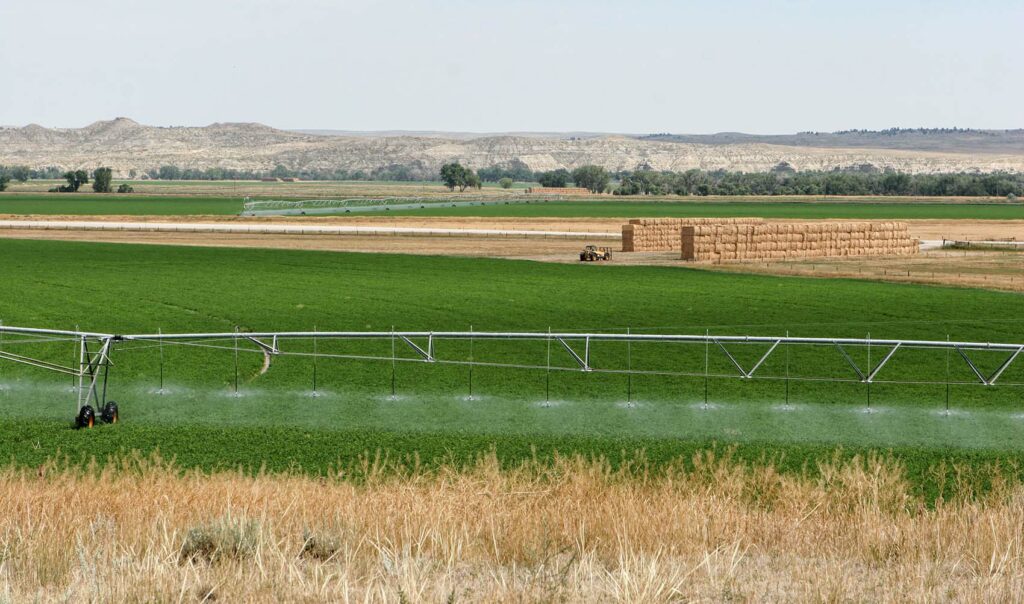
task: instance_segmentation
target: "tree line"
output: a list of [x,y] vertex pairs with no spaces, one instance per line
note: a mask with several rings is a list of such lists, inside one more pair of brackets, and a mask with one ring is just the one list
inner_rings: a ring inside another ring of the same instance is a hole
[[[56,193],[77,193],[83,185],[89,184],[91,179],[93,192],[108,193],[113,192],[112,184],[113,172],[110,167],[101,167],[89,172],[82,170],[65,171],[61,176],[67,184],[51,188],[47,192]],[[12,179],[25,182],[30,179],[23,171],[10,169],[4,166],[0,166],[0,191],[4,191]],[[117,189],[117,193],[129,193],[134,191],[130,185],[123,183]]]
[[[568,186],[570,181],[576,186],[585,188],[594,193],[602,193],[608,191],[611,175],[602,167],[591,164],[574,169],[571,173],[564,169],[541,173],[534,173],[532,177],[544,187],[552,187],[559,188]],[[451,190],[458,188],[461,193],[467,188],[481,188],[483,179],[480,174],[456,162],[444,164],[439,172],[443,183]],[[514,182],[512,177],[503,172],[490,169],[487,173],[489,178],[498,178],[498,182],[502,188],[510,188]]]
[[684,172],[655,171],[647,169],[616,173],[619,184],[612,192],[619,195],[721,195],[734,196],[757,195],[771,196],[786,195],[852,195],[907,196],[1021,197],[1024,193],[1024,173],[997,172],[984,174],[974,173],[913,174],[892,171],[881,171],[871,165],[844,170],[820,171],[796,171],[783,162],[767,173],[753,173],[691,170]]
[[[339,170],[292,170],[280,165],[269,171],[246,171],[222,168],[184,169],[167,165],[145,171],[146,177],[164,180],[256,180],[267,177],[292,177],[307,180],[338,180],[441,181],[451,190],[481,187],[483,182],[495,182],[509,189],[515,182],[535,182],[545,187],[581,186],[593,192],[609,192],[619,195],[743,196],[822,195],[1024,197],[1024,172],[912,174],[880,169],[869,164],[827,171],[797,171],[784,161],[767,172],[746,173],[721,170],[655,171],[645,164],[632,171],[609,172],[599,166],[589,165],[570,170],[533,171],[519,159],[475,171],[456,162],[445,163],[440,172],[427,169],[420,161],[407,165],[394,164],[367,172]],[[75,192],[90,181],[90,173],[81,170],[62,172],[53,167],[37,170],[25,166],[0,166],[0,192],[13,180],[24,182],[33,178],[64,179],[68,184],[53,188],[53,192]],[[91,172],[93,190],[110,193],[112,173],[108,167]],[[131,192],[130,185],[124,184],[117,192]]]

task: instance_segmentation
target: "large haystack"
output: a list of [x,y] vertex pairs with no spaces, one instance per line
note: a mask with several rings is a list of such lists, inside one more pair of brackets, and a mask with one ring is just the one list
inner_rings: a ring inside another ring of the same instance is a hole
[[717,224],[681,226],[680,245],[682,259],[697,261],[727,261],[856,256],[906,255],[916,254],[919,250],[918,242],[910,236],[907,224],[898,222],[856,222],[820,223],[759,224]]
[[764,219],[758,218],[656,218],[634,219],[622,227],[622,252],[680,251],[680,229],[685,226],[737,224],[762,224]]

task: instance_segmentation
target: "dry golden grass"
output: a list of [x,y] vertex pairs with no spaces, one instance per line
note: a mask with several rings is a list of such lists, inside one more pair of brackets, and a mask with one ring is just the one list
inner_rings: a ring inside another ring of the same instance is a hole
[[705,264],[700,267],[716,270],[760,273],[767,274],[809,276],[827,278],[858,278],[894,282],[947,285],[1024,292],[1024,253],[1017,251],[964,251],[947,249],[926,252],[913,256],[802,259],[752,262],[729,262],[718,264]]
[[105,469],[0,470],[0,601],[270,601],[407,602],[580,601],[1021,601],[1024,597],[1024,485],[996,480],[990,492],[926,506],[912,495],[898,464],[876,458],[823,466],[815,477],[783,475],[768,466],[752,468],[707,456],[696,459],[696,470],[670,470],[652,477],[635,467],[624,473],[599,462],[568,458],[552,465],[501,470],[492,456],[465,470],[373,472],[366,481],[296,475],[252,476],[236,473],[183,473],[157,461],[133,460]]

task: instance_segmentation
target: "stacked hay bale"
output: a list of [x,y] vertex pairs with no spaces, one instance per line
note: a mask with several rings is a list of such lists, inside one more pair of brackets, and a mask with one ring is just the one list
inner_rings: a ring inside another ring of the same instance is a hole
[[591,195],[592,193],[589,189],[581,187],[531,187],[526,190],[526,194],[547,195],[569,195],[576,196]]
[[907,223],[891,222],[850,222],[846,223],[736,224],[683,226],[681,230],[681,259],[703,261],[766,260],[829,257],[894,255],[910,255],[919,252],[918,242],[910,236]]
[[758,218],[661,218],[633,219],[627,224],[622,226],[622,252],[680,251],[680,229],[685,226],[709,225],[762,224],[764,219]]

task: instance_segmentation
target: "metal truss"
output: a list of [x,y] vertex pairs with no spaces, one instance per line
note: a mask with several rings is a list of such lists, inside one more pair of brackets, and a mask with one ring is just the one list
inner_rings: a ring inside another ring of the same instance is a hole
[[[754,336],[613,333],[439,331],[330,331],[119,334],[14,327],[0,325],[0,337],[9,336],[0,340],[0,360],[32,366],[41,369],[74,376],[77,381],[77,406],[94,403],[99,407],[106,401],[106,383],[113,353],[118,345],[136,342],[203,346],[238,351],[239,339],[255,344],[255,349],[244,349],[264,354],[267,359],[280,355],[314,356],[318,354],[286,349],[289,341],[326,339],[343,340],[389,340],[395,345],[399,342],[415,355],[415,361],[427,363],[450,363],[537,368],[544,367],[441,359],[434,353],[437,340],[502,340],[539,341],[558,344],[570,355],[579,371],[625,372],[620,369],[599,369],[591,363],[591,346],[597,342],[645,343],[650,342],[703,344],[710,350],[718,350],[730,363],[737,373],[723,377],[754,379],[759,369],[784,345],[833,347],[845,361],[852,372],[851,380],[871,385],[898,351],[914,349],[955,351],[977,379],[980,385],[993,387],[1024,350],[1024,344],[956,341],[853,338],[818,338],[779,336]],[[75,342],[79,352],[77,366],[66,366],[26,354],[16,354],[4,348],[4,343],[63,341]],[[741,344],[762,344],[767,350],[747,369],[728,347]],[[969,354],[982,351],[1007,353],[1007,358],[992,372],[986,375]],[[847,347],[881,348],[884,352],[879,361],[862,368],[847,351]],[[391,357],[342,357],[395,361],[393,352]],[[231,346],[217,346],[209,343],[217,340],[236,342]],[[630,368],[631,373],[656,373]],[[10,340],[11,335],[24,337],[19,341]],[[324,358],[338,355],[321,354]]]

